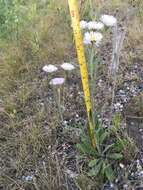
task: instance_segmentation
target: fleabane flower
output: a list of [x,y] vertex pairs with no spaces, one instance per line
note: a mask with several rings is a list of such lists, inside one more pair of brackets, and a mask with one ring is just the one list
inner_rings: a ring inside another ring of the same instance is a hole
[[49,65],[45,65],[42,69],[44,71],[48,73],[51,73],[57,71],[59,69],[55,66],[50,64]]
[[87,45],[91,44],[91,37],[90,32],[85,32],[84,35],[83,42],[86,46]]
[[80,28],[82,29],[86,29],[88,24],[86,21],[82,20],[80,22]]
[[104,24],[101,22],[90,21],[89,23],[88,21],[88,29],[91,30],[102,30],[104,28]]
[[67,71],[71,71],[71,70],[75,69],[74,65],[73,65],[70,63],[63,63],[61,66],[61,68]]
[[110,15],[105,15],[107,14],[103,15],[102,15],[100,19],[106,26],[111,26],[111,27],[116,25],[117,21],[117,20],[114,16]]
[[58,85],[62,85],[65,81],[65,79],[61,77],[57,78],[54,78],[50,80],[49,84],[54,86]]
[[100,32],[96,32],[92,31],[91,32],[87,32],[84,34],[84,38],[83,41],[85,45],[88,45],[92,43],[96,45],[99,45],[103,37],[103,36]]
[[97,46],[99,46],[103,38],[103,35],[99,32],[94,32],[94,36],[96,37],[95,44]]

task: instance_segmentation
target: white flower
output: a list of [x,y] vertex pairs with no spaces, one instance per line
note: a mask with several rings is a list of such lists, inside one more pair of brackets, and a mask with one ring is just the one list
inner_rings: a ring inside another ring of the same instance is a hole
[[48,73],[51,73],[57,71],[59,69],[55,66],[50,64],[51,65],[46,65],[41,69],[44,71]]
[[91,30],[91,29],[96,30],[102,30],[104,28],[104,24],[100,22],[99,22],[92,21],[88,22],[88,29]]
[[65,70],[70,71],[74,69],[75,69],[74,65],[73,65],[70,63],[63,63],[61,66],[61,68]]
[[111,26],[111,27],[116,25],[117,21],[117,20],[114,16],[110,15],[102,15],[100,20],[107,26]]
[[103,38],[103,35],[99,32],[94,32],[95,40],[95,45],[98,46],[99,46],[99,45],[101,42]]
[[62,85],[65,81],[65,79],[63,78],[56,78],[52,79],[49,83],[51,85]]
[[91,43],[91,36],[89,32],[86,32],[84,35],[83,43],[86,45],[92,44]]
[[96,22],[94,27],[96,27],[92,29],[101,30],[104,28],[104,24],[100,22]]
[[94,25],[94,21],[92,21],[88,22],[88,26],[87,24],[89,30],[93,29]]
[[87,44],[91,44],[92,43],[90,42],[95,43],[95,45],[99,45],[103,37],[104,36],[100,33],[98,32],[94,32],[92,31],[90,32],[86,32],[84,35],[84,41],[83,39],[84,44],[89,45]]
[[81,22],[80,20],[80,28],[82,29],[86,29],[88,24],[86,21],[82,20]]

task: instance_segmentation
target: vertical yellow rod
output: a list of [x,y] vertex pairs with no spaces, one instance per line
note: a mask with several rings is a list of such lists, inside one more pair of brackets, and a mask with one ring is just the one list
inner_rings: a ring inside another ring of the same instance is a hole
[[95,149],[96,146],[94,132],[94,128],[92,115],[92,111],[91,100],[89,87],[88,74],[86,62],[84,49],[82,35],[80,28],[80,19],[78,9],[78,5],[77,0],[68,0],[70,12],[71,17],[72,25],[75,41],[77,53],[79,63],[80,67],[80,70],[82,82],[84,94],[85,101],[87,113],[89,125],[88,124],[88,128],[91,144]]

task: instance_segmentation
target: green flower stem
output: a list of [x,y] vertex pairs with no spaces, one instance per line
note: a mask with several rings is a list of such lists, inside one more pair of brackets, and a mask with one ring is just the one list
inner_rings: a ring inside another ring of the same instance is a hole
[[[45,89],[44,90],[48,88],[49,86],[49,81],[51,80],[52,76],[50,75],[48,75],[47,79],[42,82],[41,84],[41,88]],[[44,108],[47,113],[48,110],[48,104],[46,98],[44,98]],[[42,92],[39,94],[41,94],[41,98],[44,97],[45,97],[44,91],[40,91]]]
[[93,120],[93,121],[95,125],[95,64],[94,60],[95,56],[95,49],[93,45],[92,43],[92,45],[89,57],[89,66],[90,80],[91,97],[92,105]]
[[90,60],[89,65],[90,69],[89,73],[90,71],[90,76],[92,80],[94,76],[94,49],[93,44],[92,44],[90,56]]
[[57,87],[54,89],[54,93],[55,101],[57,105],[58,111],[58,115],[61,121],[63,121],[63,114],[61,106],[61,87]]

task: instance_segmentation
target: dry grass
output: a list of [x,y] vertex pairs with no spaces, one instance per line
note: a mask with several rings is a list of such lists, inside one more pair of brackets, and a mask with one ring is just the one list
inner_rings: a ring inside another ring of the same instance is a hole
[[[12,42],[6,43],[2,41],[1,45],[0,76],[0,92],[1,96],[0,103],[0,149],[1,153],[0,158],[0,189],[6,190],[29,189],[43,190],[48,189],[66,189],[66,176],[62,171],[58,158],[54,155],[56,140],[56,128],[59,122],[57,119],[56,108],[53,103],[47,103],[44,105],[45,100],[49,92],[41,71],[42,65],[53,63],[59,64],[65,57],[69,58],[70,56],[66,53],[68,48],[70,47],[69,28],[67,24],[63,22],[63,16],[56,11],[56,6],[52,9],[49,9],[49,13],[45,16],[37,16],[32,25],[24,29],[19,38],[20,38],[18,42]],[[33,175],[35,176],[32,181],[26,181],[22,178]]]

